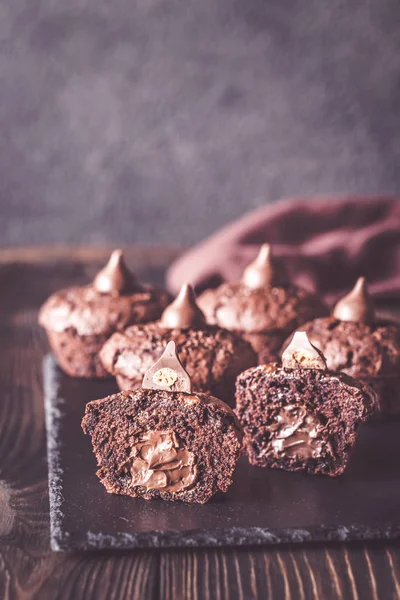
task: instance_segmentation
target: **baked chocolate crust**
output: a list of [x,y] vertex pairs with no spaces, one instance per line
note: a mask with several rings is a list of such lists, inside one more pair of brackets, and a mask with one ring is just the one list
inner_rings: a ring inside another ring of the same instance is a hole
[[400,326],[394,323],[385,322],[370,324],[356,322],[340,321],[332,317],[316,319],[301,326],[301,330],[306,332],[312,344],[319,348],[325,356],[328,368],[333,371],[340,371],[357,378],[374,377],[389,377],[400,376]]
[[340,475],[345,469],[350,452],[356,440],[358,424],[369,418],[376,408],[376,395],[372,389],[348,376],[318,369],[286,369],[274,364],[260,366],[247,370],[238,377],[236,397],[237,405],[236,412],[245,432],[244,443],[250,463],[257,466],[279,468],[291,471],[303,470],[308,473],[335,476]]
[[53,294],[43,305],[39,314],[39,322],[47,331],[50,344],[60,365],[69,375],[77,377],[105,377],[110,376],[102,365],[98,355],[102,346],[112,333],[134,323],[141,323],[159,318],[170,299],[168,293],[155,287],[146,287],[143,291],[120,295],[99,292],[91,285],[81,287],[72,287]]
[[123,329],[132,323],[142,323],[157,319],[170,300],[168,293],[158,288],[148,286],[145,291],[122,295],[116,295],[98,292],[92,285],[81,287],[73,287],[59,291],[51,296],[43,305],[39,314],[39,323],[47,329],[57,332],[74,329],[78,335],[111,335],[114,331]]
[[[87,404],[82,424],[83,431],[91,436],[93,448],[99,468],[97,475],[108,492],[126,495],[136,498],[174,500],[189,502],[205,503],[219,490],[226,491],[231,483],[234,469],[242,450],[242,430],[234,413],[227,405],[218,399],[203,394],[199,394],[140,389],[134,392],[122,392]],[[152,453],[158,437],[172,441],[173,455],[169,457],[169,462],[160,460],[157,468],[149,474],[147,464],[140,473],[140,461],[144,458],[140,451],[145,443],[153,443]],[[178,458],[185,467],[181,480],[170,478],[168,472],[175,467]],[[162,488],[159,483],[153,483],[154,475],[160,475]],[[139,486],[138,482],[148,482]]]
[[[242,282],[224,283],[215,290],[206,290],[197,300],[199,306],[206,316],[208,323],[244,333],[250,344],[254,336],[254,343],[253,347],[258,353],[260,362],[265,362],[265,359],[277,359],[277,350],[292,331],[310,319],[327,314],[327,309],[320,299],[302,288],[293,285],[257,288],[253,289],[245,286]],[[266,348],[262,347],[260,335],[264,337]]]
[[258,358],[258,364],[266,364],[278,362],[280,360],[282,344],[288,333],[279,330],[277,331],[270,331],[265,333],[261,332],[253,333],[242,333],[242,338],[250,343]]
[[215,290],[207,290],[198,298],[197,303],[206,316],[208,322],[230,330],[236,330],[250,333],[283,330],[293,331],[301,324],[313,318],[327,313],[327,309],[318,297],[299,287],[292,285],[281,287],[267,287],[252,289],[247,287],[241,282],[223,284]]
[[311,342],[322,351],[326,359],[328,368],[333,371],[342,372],[364,381],[372,386],[378,394],[379,410],[382,415],[400,415],[400,327],[397,323],[385,322],[378,322],[369,324],[345,321],[340,321],[332,317],[316,319],[305,324],[301,327],[308,335]]
[[179,329],[167,329],[158,322],[141,325],[135,325],[122,332],[115,333],[105,344],[100,353],[100,358],[106,370],[115,376],[121,389],[130,390],[139,388],[146,372],[162,352],[169,341],[174,341],[181,361],[191,378],[193,390],[201,392],[206,392],[223,400],[229,404],[234,406],[235,383],[236,377],[244,370],[257,364],[257,357],[250,345],[238,334],[212,326],[205,325],[201,328]]

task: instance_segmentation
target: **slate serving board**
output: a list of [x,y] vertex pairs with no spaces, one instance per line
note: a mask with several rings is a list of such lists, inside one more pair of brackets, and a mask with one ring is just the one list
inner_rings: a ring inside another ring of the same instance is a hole
[[48,446],[51,540],[52,549],[58,551],[121,549],[152,547],[177,547],[266,545],[293,542],[344,541],[400,537],[400,422],[365,425],[360,431],[359,439],[345,474],[336,479],[251,467],[245,458],[241,459],[235,472],[233,484],[227,494],[217,494],[206,506],[139,500],[107,494],[96,475],[96,462],[91,449],[90,438],[84,435],[80,426],[86,402],[103,397],[118,390],[114,382],[76,379],[68,378],[57,366],[53,357],[49,354],[44,361],[45,408]]

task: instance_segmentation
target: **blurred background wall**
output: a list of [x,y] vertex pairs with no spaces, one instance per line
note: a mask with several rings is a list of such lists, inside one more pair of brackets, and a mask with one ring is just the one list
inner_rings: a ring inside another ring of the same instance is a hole
[[0,5],[0,244],[59,242],[195,242],[246,211],[286,195],[337,192],[395,192],[400,190],[400,4],[398,0],[314,1],[292,0],[4,0]]

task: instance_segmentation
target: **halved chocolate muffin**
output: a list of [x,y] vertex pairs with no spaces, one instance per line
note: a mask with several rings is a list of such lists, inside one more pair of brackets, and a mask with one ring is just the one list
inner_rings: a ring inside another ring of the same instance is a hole
[[311,342],[323,352],[330,370],[348,374],[369,384],[377,391],[380,414],[393,415],[400,415],[400,324],[379,320],[376,315],[372,299],[369,294],[364,278],[359,278],[351,292],[337,303],[330,317],[319,318],[302,325],[301,329],[306,331]]
[[191,377],[194,391],[210,393],[234,406],[235,382],[237,375],[246,369],[257,364],[257,357],[250,344],[238,334],[213,326],[207,325],[204,315],[197,305],[191,285],[184,285],[175,301],[165,309],[159,321],[152,323],[134,325],[121,332],[114,333],[105,344],[100,353],[101,360],[105,368],[116,377],[120,389],[131,390],[140,387],[144,374],[164,348],[169,339],[175,342],[182,362]]
[[256,466],[278,468],[290,471],[302,470],[308,473],[335,476],[340,475],[345,469],[350,452],[356,441],[358,425],[369,418],[376,408],[376,395],[372,388],[344,374],[333,373],[327,370],[325,359],[320,351],[310,344],[305,332],[297,332],[282,356],[282,364],[261,365],[243,372],[237,379],[236,412],[245,431],[244,444],[250,463]]
[[317,296],[289,282],[284,265],[272,255],[270,245],[264,243],[256,260],[246,268],[241,281],[225,283],[215,289],[206,290],[198,299],[198,305],[204,313],[209,324],[240,332],[245,339],[249,341],[258,355],[258,363],[267,363],[278,359],[280,349],[287,336],[303,323],[315,317],[327,314],[327,309]]
[[39,314],[39,322],[46,330],[50,344],[58,362],[65,372],[74,377],[106,377],[110,374],[104,369],[99,357],[100,350],[111,334],[134,323],[140,323],[158,319],[170,300],[169,293],[156,287],[140,284],[126,266],[121,251],[116,249],[112,254],[107,266],[99,272],[91,284],[81,287],[73,287],[59,291],[51,296],[42,307]]
[[242,429],[232,410],[221,400],[205,394],[192,392],[190,378],[179,361],[174,343],[170,342],[161,358],[149,369],[143,380],[143,387],[135,391],[119,393],[87,404],[82,424],[83,431],[91,436],[93,448],[99,468],[97,475],[108,492],[146,499],[181,500],[187,502],[205,503],[219,490],[226,491],[232,481],[232,475],[242,450]]

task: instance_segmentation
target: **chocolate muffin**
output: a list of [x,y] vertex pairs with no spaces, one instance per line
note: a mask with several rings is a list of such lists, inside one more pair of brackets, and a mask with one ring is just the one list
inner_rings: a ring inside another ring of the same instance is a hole
[[282,356],[282,365],[275,364],[263,365],[245,371],[237,378],[236,411],[245,433],[244,442],[249,461],[252,465],[333,476],[340,475],[345,469],[350,452],[356,441],[358,425],[369,417],[376,408],[376,394],[370,387],[344,374],[333,373],[327,370],[325,359],[318,349],[311,345],[304,332],[297,332]]
[[130,390],[139,388],[145,373],[170,340],[174,341],[183,364],[192,379],[192,386],[195,391],[209,393],[234,406],[235,382],[237,375],[246,369],[257,364],[257,357],[250,344],[239,335],[216,326],[207,325],[203,313],[197,306],[192,287],[184,284],[175,301],[165,309],[160,320],[154,323],[133,325],[124,331],[113,334],[101,350],[100,357],[107,371],[116,376],[119,387],[123,390]]
[[99,358],[99,351],[111,334],[132,324],[150,321],[158,319],[170,300],[168,293],[158,288],[140,284],[126,266],[121,251],[116,249],[112,254],[108,264],[97,275],[90,285],[65,289],[53,294],[42,307],[39,314],[39,322],[46,330],[50,344],[59,364],[68,375],[75,377],[109,377]]
[[365,279],[360,277],[352,291],[336,304],[330,317],[316,319],[303,325],[301,329],[306,331],[311,342],[323,352],[330,370],[348,374],[369,384],[377,391],[380,415],[400,415],[400,325],[377,319],[372,300],[368,293]]
[[232,481],[232,475],[242,450],[242,430],[232,410],[220,400],[205,394],[191,392],[190,378],[181,365],[176,354],[175,344],[170,342],[161,358],[145,375],[142,388],[129,392],[124,391],[106,398],[88,403],[82,423],[83,431],[91,436],[93,448],[99,468],[97,475],[108,492],[146,499],[181,500],[186,502],[205,503],[219,490],[226,491]]
[[208,323],[241,333],[245,339],[249,341],[258,355],[258,363],[266,363],[278,360],[280,348],[289,334],[303,323],[315,317],[327,314],[327,309],[318,297],[302,288],[288,282],[286,271],[281,261],[272,256],[271,247],[264,243],[256,260],[246,268],[241,281],[223,284],[215,289],[205,291],[198,299],[198,304],[204,313]]

